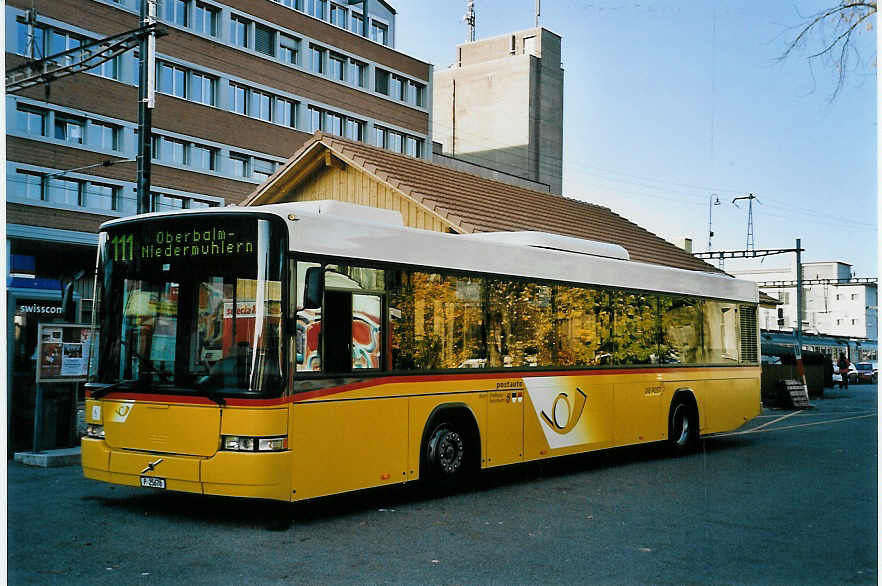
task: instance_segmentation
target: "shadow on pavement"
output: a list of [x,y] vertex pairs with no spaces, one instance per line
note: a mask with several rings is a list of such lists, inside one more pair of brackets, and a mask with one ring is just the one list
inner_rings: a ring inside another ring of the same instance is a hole
[[[270,531],[286,531],[293,523],[308,524],[379,510],[396,508],[470,493],[483,492],[608,468],[670,458],[666,444],[659,443],[605,450],[483,470],[465,487],[454,490],[441,490],[421,482],[369,489],[293,503],[171,492],[132,492],[140,489],[112,486],[110,490],[120,490],[119,496],[95,495],[80,497],[85,501],[96,502],[102,506],[141,515],[154,515],[176,521],[197,521],[237,527],[255,527]],[[700,457],[702,451],[720,451],[744,446],[747,440],[738,436],[702,440],[698,453],[680,457],[684,459]]]

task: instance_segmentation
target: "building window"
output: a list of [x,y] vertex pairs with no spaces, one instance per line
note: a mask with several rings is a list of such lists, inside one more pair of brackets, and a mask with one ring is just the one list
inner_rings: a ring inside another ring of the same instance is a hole
[[306,12],[310,15],[320,19],[325,20],[325,15],[327,11],[327,0],[306,0]]
[[313,72],[321,74],[325,72],[324,58],[325,50],[322,48],[315,45],[310,45],[310,67]]
[[345,68],[346,58],[335,54],[331,53],[329,57],[329,74],[331,78],[340,81],[345,81]]
[[99,66],[89,71],[99,76],[115,80],[119,80],[119,58],[116,57],[103,63]]
[[271,96],[268,94],[257,90],[249,89],[249,100],[248,115],[268,122],[272,121]]
[[217,149],[209,147],[194,144],[190,146],[189,157],[189,166],[195,169],[207,171],[212,171],[216,169]]
[[234,45],[245,48],[248,48],[249,44],[249,31],[250,21],[237,15],[233,15],[230,17],[231,27],[230,42]]
[[275,30],[260,24],[255,24],[255,50],[269,56],[275,56]]
[[14,180],[16,182],[15,191],[21,197],[28,200],[40,200],[44,199],[43,188],[44,176],[39,173],[21,170],[16,170],[16,176]]
[[349,69],[348,80],[354,85],[364,88],[367,86],[367,71],[368,69],[367,64],[361,62],[354,59],[349,59]]
[[186,75],[187,71],[183,68],[166,63],[160,62],[157,66],[158,68],[157,91],[167,94],[186,99]]
[[338,136],[343,136],[343,119],[340,115],[330,112],[326,112],[324,118],[322,130]]
[[403,135],[397,132],[393,131],[387,131],[387,148],[392,151],[399,153],[403,152],[402,151],[403,141]]
[[840,294],[836,294],[835,298],[837,301],[841,299],[841,295]]
[[851,294],[850,297],[851,300],[856,300],[858,299],[858,295],[856,294]]
[[185,166],[185,158],[186,142],[165,137],[157,136],[153,136],[153,159],[182,166]]
[[211,207],[218,207],[218,202],[212,201],[208,201],[196,199],[190,199],[185,201],[186,207],[190,209],[206,208]]
[[217,36],[218,9],[200,2],[196,2],[194,13],[193,31],[210,36]]
[[54,126],[55,127],[54,136],[57,139],[74,143],[82,144],[84,131],[84,119],[66,115],[56,114]]
[[46,136],[45,125],[47,111],[37,108],[18,104],[17,111],[18,126],[19,130],[27,134],[35,136]]
[[84,190],[84,198],[83,205],[90,208],[106,210],[115,210],[114,204],[118,199],[116,193],[120,188],[115,186],[97,183],[87,183]]
[[276,164],[274,161],[267,160],[255,157],[252,162],[252,177],[264,181],[274,172]]
[[297,126],[297,118],[296,114],[297,110],[297,103],[281,98],[276,98],[275,103],[275,108],[274,121],[281,125],[296,128]]
[[346,25],[347,9],[332,2],[330,6],[330,22],[335,25],[345,29]]
[[45,49],[45,38],[46,30],[42,27],[35,25],[32,30],[33,34],[33,38],[29,39],[29,25],[20,20],[16,20],[16,41],[15,52],[21,55],[37,58],[42,58],[47,56]]
[[230,108],[232,112],[238,113],[244,115],[246,114],[246,87],[237,84],[231,83],[229,84],[230,92]]
[[841,325],[841,319],[837,319],[836,322],[836,326]]
[[184,209],[184,201],[182,198],[170,196],[159,193],[151,193],[152,205],[152,211],[158,212],[167,211],[171,211],[180,209]]
[[391,75],[390,78],[389,90],[388,95],[393,98],[399,100],[404,100],[404,88],[406,82],[399,77],[395,75]]
[[377,147],[386,148],[387,132],[384,128],[375,125],[375,144]]
[[345,128],[345,136],[352,140],[363,141],[364,137],[364,129],[365,123],[351,118],[347,118]]
[[286,63],[293,64],[300,64],[300,40],[280,33],[280,60]]
[[423,139],[377,126],[375,126],[375,142],[376,146],[388,149],[395,152],[404,154],[418,158],[422,158],[424,153],[425,144]]
[[51,202],[76,206],[80,205],[81,200],[80,195],[81,184],[79,181],[61,178],[51,178],[49,181],[47,200]]
[[385,95],[389,95],[390,79],[390,73],[378,68],[375,71],[375,91]]
[[188,2],[184,0],[163,0],[162,7],[161,17],[168,22],[185,27],[189,25],[188,18]]
[[216,169],[217,149],[207,146],[162,136],[153,136],[153,158],[158,161],[203,171],[211,171]]
[[417,140],[415,137],[407,136],[406,135],[404,143],[404,154],[414,157],[418,156],[417,153]]
[[119,126],[100,122],[91,122],[87,130],[88,138],[88,144],[106,150],[119,150],[119,136],[121,130]]
[[[49,34],[49,55],[52,55],[80,47],[83,41],[80,37],[58,30],[52,30]],[[67,63],[71,63],[74,58],[73,54],[66,57]]]
[[371,23],[371,39],[374,41],[383,45],[388,45],[388,29],[386,25],[373,20]]
[[857,324],[857,320],[856,319],[852,319],[851,321],[851,325],[855,325]]
[[230,171],[233,176],[246,178],[249,177],[249,157],[245,155],[230,154]]
[[310,106],[308,110],[309,110],[309,132],[313,132],[321,130],[321,125],[322,111],[316,107]]
[[188,96],[190,100],[199,103],[212,106],[216,105],[217,79],[213,77],[203,74],[191,72]]
[[364,36],[364,18],[360,15],[353,12],[351,16],[350,23],[350,31],[359,36]]
[[421,107],[425,107],[425,92],[426,88],[425,85],[408,80],[406,83],[405,97],[405,101],[409,104],[415,105]]

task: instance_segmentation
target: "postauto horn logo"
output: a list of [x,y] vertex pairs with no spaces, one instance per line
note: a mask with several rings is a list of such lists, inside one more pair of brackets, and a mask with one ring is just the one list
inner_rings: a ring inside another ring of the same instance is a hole
[[540,421],[540,425],[550,448],[569,447],[589,443],[590,435],[587,422],[582,418],[588,399],[587,394],[580,388],[572,386],[572,380],[565,377],[527,377],[524,381],[537,417]]
[[583,410],[588,396],[577,386],[574,403],[571,407],[567,392],[562,392],[557,395],[552,404],[551,411],[552,413],[550,417],[545,411],[541,411],[541,416],[544,420],[553,430],[562,435],[569,433],[580,419]]

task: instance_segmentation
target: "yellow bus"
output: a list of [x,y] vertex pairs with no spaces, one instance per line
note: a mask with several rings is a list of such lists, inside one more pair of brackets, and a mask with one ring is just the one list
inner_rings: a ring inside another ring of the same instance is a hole
[[633,262],[620,246],[536,232],[455,235],[405,228],[397,212],[329,201],[236,208],[230,207],[146,215],[103,223],[99,235],[94,343],[86,403],[87,433],[81,441],[84,476],[111,483],[177,491],[290,501],[415,480],[452,486],[481,469],[639,443],[668,442],[675,453],[695,449],[700,435],[736,429],[761,412],[756,284],[720,275]]

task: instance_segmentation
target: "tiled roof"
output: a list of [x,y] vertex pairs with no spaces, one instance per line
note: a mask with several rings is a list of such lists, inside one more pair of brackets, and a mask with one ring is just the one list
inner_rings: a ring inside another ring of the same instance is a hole
[[245,204],[263,202],[262,194],[271,187],[273,180],[297,165],[299,157],[320,143],[345,160],[376,176],[459,227],[463,233],[480,232],[534,230],[617,244],[629,251],[631,260],[705,272],[722,272],[716,268],[602,206],[507,184],[346,139],[317,132],[271,177],[245,200]]

